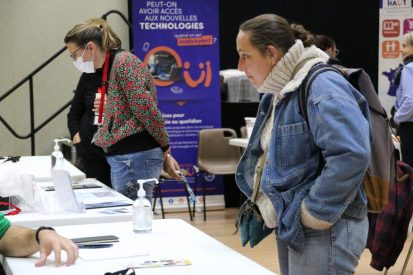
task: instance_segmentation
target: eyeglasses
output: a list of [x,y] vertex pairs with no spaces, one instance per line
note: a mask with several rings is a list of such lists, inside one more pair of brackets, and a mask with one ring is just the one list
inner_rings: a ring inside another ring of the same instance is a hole
[[340,53],[339,49],[336,48],[335,50],[335,54],[338,55]]
[[81,47],[79,47],[79,48],[74,51],[74,52],[69,55],[75,62],[76,60],[76,53],[81,49],[83,48]]

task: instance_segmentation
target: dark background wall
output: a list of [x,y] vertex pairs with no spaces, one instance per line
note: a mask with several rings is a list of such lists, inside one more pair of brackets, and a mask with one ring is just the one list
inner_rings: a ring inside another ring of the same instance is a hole
[[236,68],[238,60],[235,41],[239,25],[244,21],[262,13],[274,13],[286,18],[290,23],[294,22],[302,24],[309,30],[315,33],[329,35],[335,40],[340,53],[338,57],[346,67],[360,67],[368,72],[377,89],[378,59],[379,5],[378,0],[367,0],[363,1],[357,0],[220,0],[219,6],[220,10],[219,18],[220,22],[220,69]]

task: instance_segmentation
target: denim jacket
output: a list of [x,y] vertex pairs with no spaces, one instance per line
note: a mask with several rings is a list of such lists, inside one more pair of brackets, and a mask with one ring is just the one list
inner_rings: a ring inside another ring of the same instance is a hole
[[[288,93],[277,104],[274,109],[274,126],[271,133],[265,164],[261,179],[261,189],[270,199],[275,209],[278,220],[277,234],[279,239],[286,242],[290,247],[299,252],[303,250],[305,239],[304,230],[301,220],[301,204],[304,203],[307,211],[318,220],[333,224],[344,215],[356,218],[361,218],[367,216],[367,199],[362,186],[362,180],[370,160],[370,131],[368,106],[363,96],[356,90],[339,74],[330,71],[319,74],[311,84],[307,105],[309,126],[300,113],[298,97],[298,89]],[[261,100],[251,137],[238,166],[236,174],[236,181],[242,192],[251,198],[255,170],[258,159],[263,153],[260,143],[261,133],[272,111],[272,94],[265,94]]]

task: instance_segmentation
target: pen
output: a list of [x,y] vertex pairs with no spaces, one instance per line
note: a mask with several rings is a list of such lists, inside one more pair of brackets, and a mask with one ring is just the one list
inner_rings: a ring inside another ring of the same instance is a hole
[[81,249],[91,249],[106,248],[113,247],[113,244],[109,243],[96,243],[94,244],[77,244],[78,248]]
[[186,187],[189,194],[189,195],[191,201],[196,201],[196,197],[186,178],[183,174],[183,173],[179,171],[180,172],[178,172],[182,179]]

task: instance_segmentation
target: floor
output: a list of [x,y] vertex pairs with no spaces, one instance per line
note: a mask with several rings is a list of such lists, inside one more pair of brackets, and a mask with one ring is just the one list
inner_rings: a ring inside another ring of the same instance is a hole
[[[203,221],[202,213],[197,213],[192,223],[187,212],[179,213],[166,213],[166,218],[174,218],[183,219],[207,234],[235,250],[265,267],[270,270],[279,274],[279,269],[277,259],[277,254],[275,244],[275,240],[272,234],[254,248],[246,247],[241,247],[239,234],[233,235],[234,229],[234,223],[238,210],[237,208],[226,208],[225,210],[215,211],[208,211],[207,216],[207,222]],[[368,275],[385,274],[384,270],[381,272],[374,269],[369,266],[371,258],[370,252],[366,249],[362,255],[358,266],[355,273],[357,275]],[[409,233],[403,250],[394,266],[386,274],[393,275],[400,274],[411,242],[413,237],[413,233]],[[413,259],[411,259],[407,267],[405,275],[413,275]],[[155,215],[155,219],[160,219],[162,215]]]

